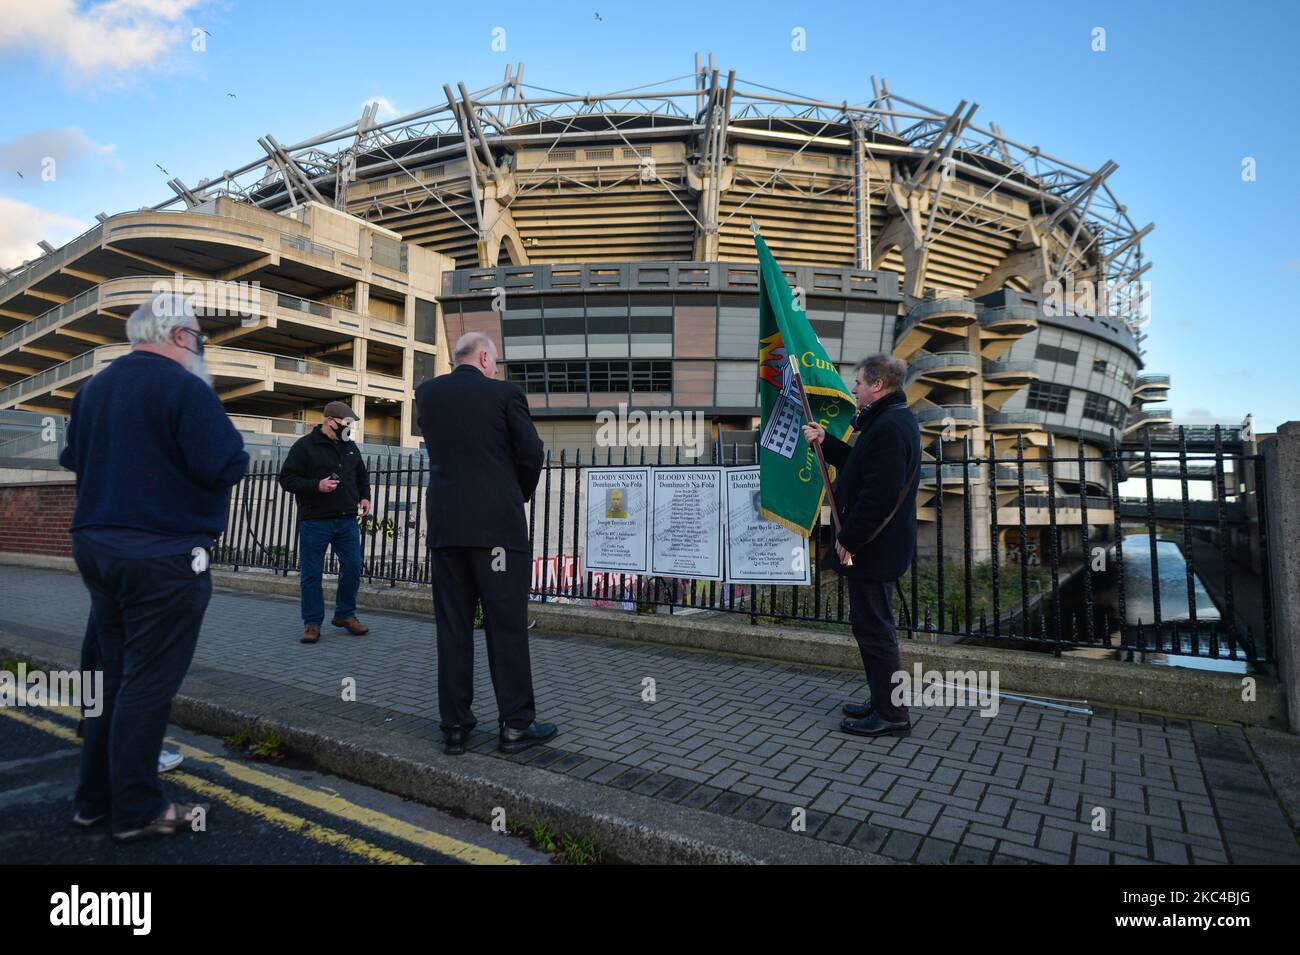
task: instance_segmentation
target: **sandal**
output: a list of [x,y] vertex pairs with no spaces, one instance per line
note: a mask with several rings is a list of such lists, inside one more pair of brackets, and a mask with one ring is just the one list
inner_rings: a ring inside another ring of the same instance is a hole
[[187,805],[171,803],[165,811],[145,826],[113,834],[113,838],[120,842],[129,842],[156,836],[171,835],[188,829],[198,811],[207,812],[208,807],[204,805]]

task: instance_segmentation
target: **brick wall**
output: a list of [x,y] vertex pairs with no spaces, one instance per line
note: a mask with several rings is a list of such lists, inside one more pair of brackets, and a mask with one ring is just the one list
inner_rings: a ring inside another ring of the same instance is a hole
[[72,482],[34,485],[0,486],[0,551],[71,557],[71,546],[69,528],[75,504],[75,486]]

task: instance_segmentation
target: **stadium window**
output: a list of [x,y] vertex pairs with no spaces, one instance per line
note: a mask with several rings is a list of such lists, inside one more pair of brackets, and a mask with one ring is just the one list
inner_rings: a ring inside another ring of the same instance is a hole
[[427,344],[437,344],[436,306],[434,303],[417,297],[415,301],[415,340]]
[[418,351],[413,351],[413,380],[416,385],[429,378],[434,377],[434,356]]
[[508,362],[506,366],[507,380],[518,384],[525,392],[534,393],[546,392],[546,376],[544,363],[538,362]]
[[1077,351],[1055,346],[1039,343],[1036,350],[1036,359],[1051,361],[1072,366],[1077,363],[1078,355]]
[[671,362],[661,361],[633,361],[631,368],[631,390],[635,392],[670,392],[672,379],[671,368]]
[[629,390],[628,364],[624,362],[614,362],[592,361],[589,366],[590,392],[625,392]]
[[1106,396],[1087,392],[1082,416],[1098,421],[1118,426],[1122,423],[1125,413],[1124,405]]
[[1031,383],[1026,402],[1028,408],[1047,412],[1064,413],[1068,406],[1070,394],[1070,387],[1038,381]]
[[548,390],[553,393],[579,393],[587,391],[587,367],[585,362],[577,361],[560,362],[547,362]]

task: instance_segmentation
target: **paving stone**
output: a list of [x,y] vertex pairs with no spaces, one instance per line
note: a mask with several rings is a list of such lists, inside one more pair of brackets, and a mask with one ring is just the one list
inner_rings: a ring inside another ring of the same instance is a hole
[[1075,851],[1073,860],[1075,864],[1098,865],[1110,865],[1111,857],[1110,852],[1087,846],[1077,846]]
[[1047,864],[1067,864],[1070,860],[1070,853],[1050,852],[1045,850],[1008,841],[999,844],[998,853],[1035,862]]
[[709,785],[701,785],[693,790],[680,800],[679,805],[684,808],[695,809],[703,809],[725,791]]
[[707,807],[709,811],[724,815],[730,815],[745,802],[745,797],[732,791],[726,791],[710,802]]
[[1068,831],[1053,827],[1050,823],[1046,823],[1039,835],[1037,847],[1045,851],[1063,854],[1068,858],[1073,850],[1074,835]]
[[958,848],[956,844],[942,839],[926,838],[922,842],[915,861],[919,863],[941,864],[949,862],[953,857]]
[[986,865],[990,863],[992,856],[990,850],[978,848],[967,845],[961,845],[957,848],[951,861],[955,864],[978,865]]
[[697,788],[697,784],[687,779],[675,778],[656,794],[658,798],[671,802],[679,802],[692,791]]
[[790,829],[795,818],[794,807],[778,803],[770,804],[770,808],[756,821],[765,826],[778,829]]
[[742,804],[733,814],[737,818],[751,822],[758,822],[775,804],[769,800],[753,797]]
[[848,845],[863,852],[878,853],[881,847],[892,831],[873,825],[869,822],[863,822],[854,833],[850,839]]
[[1012,808],[1013,804],[1012,799],[1000,795],[986,794],[979,804],[979,811],[987,815],[1001,818],[1005,818]]
[[815,834],[817,839],[842,845],[847,843],[858,825],[857,821],[841,815],[832,814]]
[[881,848],[880,853],[900,861],[910,861],[916,853],[922,842],[921,836],[909,832],[895,831],[889,837]]
[[665,789],[674,781],[672,777],[659,773],[652,773],[633,787],[632,791],[645,795],[653,796]]
[[[538,633],[529,635],[540,718],[556,720],[562,734],[550,745],[505,758],[495,751],[493,694],[485,654],[478,653],[473,681],[480,725],[468,745],[473,752],[643,794],[688,809],[788,819],[791,804],[803,806],[816,837],[878,852],[888,839],[894,853],[927,860],[951,847],[953,861],[1042,861],[1071,855],[1076,862],[1300,863],[1294,835],[1240,728],[1096,708],[1091,717],[1007,704],[991,719],[966,708],[918,708],[909,739],[864,740],[837,733],[838,707],[860,684],[860,678],[831,670],[589,637]],[[188,678],[361,726],[437,743],[436,646],[429,617],[367,610],[371,633],[363,643],[328,636],[308,653],[297,644],[297,600],[218,590],[213,596]],[[76,575],[10,565],[0,577],[0,626],[18,634],[39,619],[41,640],[79,651],[88,603]],[[363,699],[346,704],[337,697],[341,676],[355,677]],[[649,673],[659,680],[659,703],[640,702],[640,680]],[[1093,806],[1106,807],[1112,833],[1093,833],[1089,826]]]

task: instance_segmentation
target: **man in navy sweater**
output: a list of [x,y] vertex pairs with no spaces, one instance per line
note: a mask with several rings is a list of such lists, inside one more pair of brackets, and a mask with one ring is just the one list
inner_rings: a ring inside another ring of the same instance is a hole
[[208,569],[212,546],[225,527],[230,491],[248,469],[249,457],[213,389],[203,357],[204,340],[190,303],[180,296],[162,292],[134,311],[125,328],[133,349],[96,374],[75,396],[61,465],[77,472],[76,505],[71,526],[73,555],[90,595],[104,677],[103,714],[86,720],[75,823],[88,827],[110,818],[114,837],[124,842],[189,829],[202,807],[176,805],[164,797],[158,779],[158,758],[172,701],[189,667],[212,587]]

